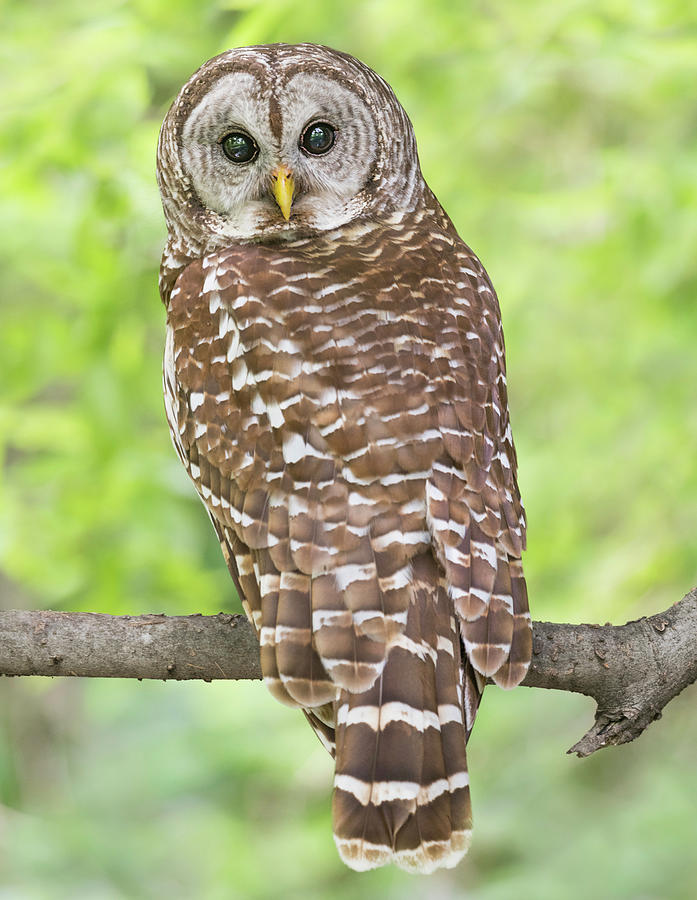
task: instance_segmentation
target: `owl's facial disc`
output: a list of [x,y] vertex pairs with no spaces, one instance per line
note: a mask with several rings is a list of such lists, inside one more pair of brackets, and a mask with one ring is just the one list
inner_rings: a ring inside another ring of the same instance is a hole
[[219,218],[217,231],[234,239],[278,239],[312,231],[333,229],[350,221],[365,211],[367,201],[364,193],[370,181],[378,149],[378,138],[373,112],[359,93],[318,71],[298,74],[269,86],[252,73],[236,72],[221,75],[189,114],[181,130],[181,161],[201,204]]

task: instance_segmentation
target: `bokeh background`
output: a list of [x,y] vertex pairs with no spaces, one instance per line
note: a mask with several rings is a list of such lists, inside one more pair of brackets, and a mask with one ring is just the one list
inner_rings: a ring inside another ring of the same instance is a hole
[[[210,525],[170,446],[159,385],[165,316],[155,286],[164,229],[153,172],[158,125],[180,85],[203,60],[231,46],[284,40],[325,42],[363,58],[392,84],[415,124],[425,175],[467,241],[479,252],[499,292],[506,331],[512,415],[530,529],[526,569],[536,619],[618,622],[667,607],[697,583],[697,11],[693,3],[667,0],[508,0],[334,0],[102,0],[2,1],[0,181],[0,605],[117,613],[234,611],[239,608]],[[330,830],[331,763],[300,715],[273,702],[259,683],[188,684],[18,679],[0,682],[0,899],[7,900],[153,898],[400,898],[689,900],[697,893],[697,694],[689,689],[637,743],[580,761],[563,753],[589,725],[593,705],[583,697],[539,691],[488,691],[470,748],[476,830],[471,854],[456,870],[423,879],[388,869],[361,876],[341,867]]]

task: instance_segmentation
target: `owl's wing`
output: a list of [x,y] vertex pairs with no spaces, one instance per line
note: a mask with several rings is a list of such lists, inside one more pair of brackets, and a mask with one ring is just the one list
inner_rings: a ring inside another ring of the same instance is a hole
[[497,298],[483,266],[471,250],[461,243],[455,252],[455,270],[449,279],[452,286],[451,315],[442,323],[441,351],[447,359],[447,399],[438,406],[438,422],[446,453],[435,462],[426,486],[428,514],[436,551],[446,573],[452,601],[460,619],[462,635],[467,655],[477,672],[506,688],[516,686],[526,674],[532,649],[531,628],[526,586],[520,557],[525,543],[525,519],[516,479],[516,458],[510,426],[506,386],[504,344]]
[[[307,317],[307,297],[314,285],[305,260],[301,266],[302,286],[294,289],[295,273],[287,258],[283,268],[274,268],[277,252],[268,265],[259,249],[233,253],[189,265],[174,285],[169,302],[165,379],[168,418],[177,450],[213,519],[246,610],[259,635],[264,679],[274,695],[284,702],[311,708],[334,700],[340,687],[357,692],[371,687],[382,670],[389,647],[405,627],[407,610],[413,590],[409,576],[411,546],[383,547],[397,519],[387,499],[379,501],[351,481],[352,469],[344,470],[339,459],[366,438],[357,408],[346,416],[338,401],[342,376],[339,365],[323,363],[311,355],[323,333]],[[272,312],[274,299],[283,306],[286,321],[278,321]],[[296,321],[287,310],[290,297],[298,304]]]

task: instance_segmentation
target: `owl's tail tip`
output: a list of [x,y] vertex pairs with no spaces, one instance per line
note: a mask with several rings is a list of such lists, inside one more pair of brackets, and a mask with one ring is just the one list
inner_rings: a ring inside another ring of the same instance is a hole
[[437,841],[425,841],[413,848],[396,850],[387,845],[371,843],[363,839],[347,839],[333,836],[341,859],[351,869],[361,872],[380,867],[391,863],[413,874],[429,874],[440,868],[453,868],[458,864],[469,848],[471,837],[471,828],[451,832],[449,840]]

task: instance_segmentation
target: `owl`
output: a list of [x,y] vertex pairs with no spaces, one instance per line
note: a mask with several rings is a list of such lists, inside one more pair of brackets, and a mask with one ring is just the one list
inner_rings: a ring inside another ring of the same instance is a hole
[[421,175],[412,124],[386,81],[346,53],[307,43],[232,49],[205,63],[185,84],[165,117],[158,146],[158,178],[169,235],[161,264],[160,290],[167,312],[164,382],[166,414],[177,452],[207,509],[244,608],[258,635],[264,682],[276,699],[301,710],[334,759],[333,827],[338,853],[356,871],[391,863],[418,873],[456,865],[470,841],[471,813],[466,746],[486,679],[508,689],[522,681],[531,656],[531,625],[521,559],[526,536],[508,411],[503,337],[497,297],[481,262],[462,240]]

